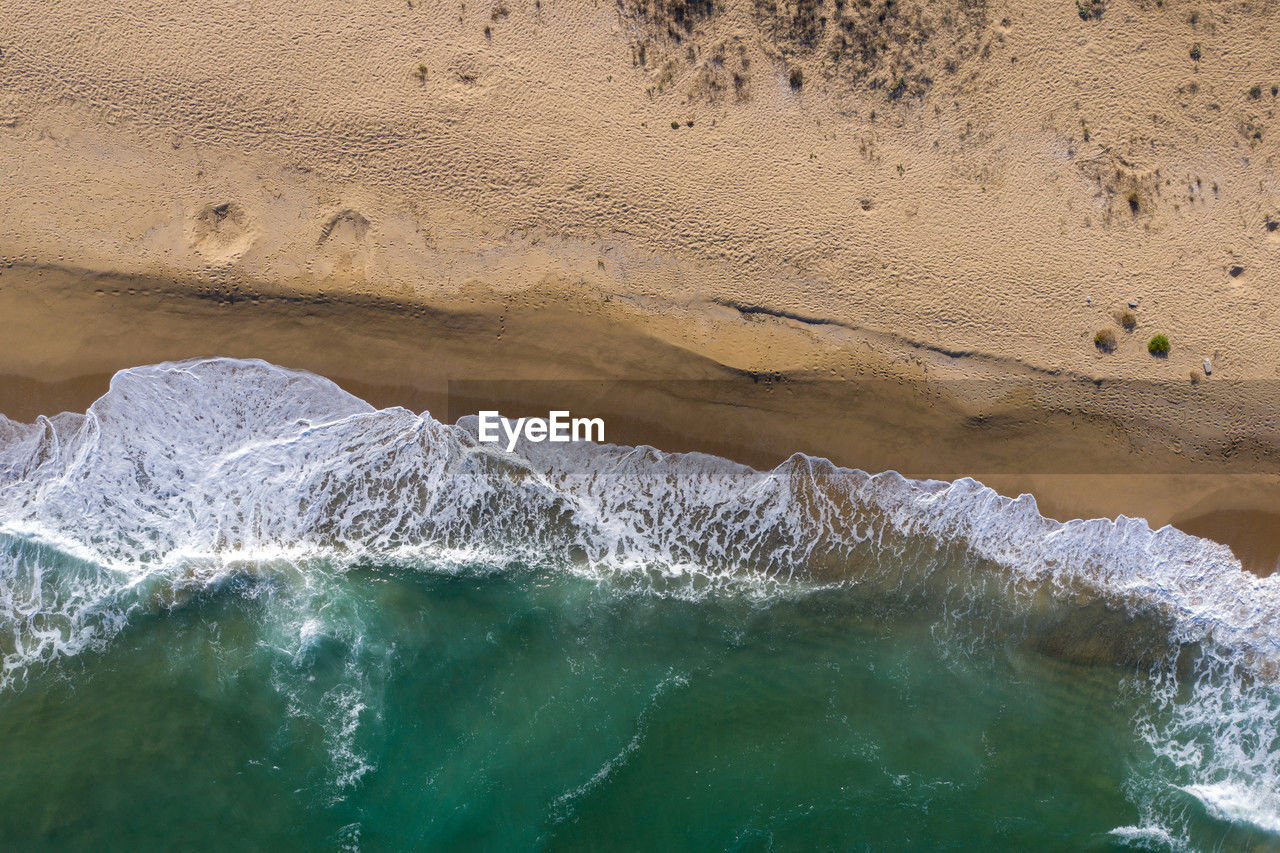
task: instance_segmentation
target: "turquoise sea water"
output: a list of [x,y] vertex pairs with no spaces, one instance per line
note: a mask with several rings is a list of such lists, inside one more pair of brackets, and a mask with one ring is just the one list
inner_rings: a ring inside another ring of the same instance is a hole
[[[211,362],[125,376],[83,420],[9,426],[0,441],[0,654],[0,846],[9,849],[309,849],[936,850],[1280,849],[1276,791],[1280,697],[1271,667],[1273,584],[1244,577],[1219,547],[1135,522],[1058,526],[973,484],[923,484],[801,463],[763,474],[714,460],[606,448],[562,465],[526,447],[523,462],[477,449],[462,430],[405,413],[373,413],[319,380],[253,363]],[[165,382],[203,382],[196,409]]]
[[24,690],[0,697],[2,837],[55,848],[227,846],[410,848],[415,847],[729,849],[876,848],[1115,846],[1109,830],[1139,820],[1123,791],[1129,767],[1152,759],[1130,725],[1137,701],[1117,668],[1062,665],[1019,648],[995,644],[964,651],[915,613],[871,613],[844,589],[797,591],[764,601],[728,594],[691,602],[623,591],[557,571],[451,572],[370,566],[335,575],[316,565],[310,579],[292,570],[231,577],[175,608],[141,617],[101,652],[86,654],[34,677]]

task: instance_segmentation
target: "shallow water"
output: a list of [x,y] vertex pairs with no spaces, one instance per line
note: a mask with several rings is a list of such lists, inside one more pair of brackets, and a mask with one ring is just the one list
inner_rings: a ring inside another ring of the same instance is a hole
[[1057,664],[1024,649],[996,644],[963,651],[928,620],[909,613],[875,615],[845,589],[799,591],[763,602],[729,594],[691,601],[623,591],[565,573],[368,567],[315,580],[324,590],[301,591],[298,575],[230,578],[175,609],[137,620],[103,652],[84,654],[38,675],[23,690],[0,697],[2,836],[50,846],[237,846],[407,848],[448,846],[590,848],[611,842],[626,848],[795,849],[869,844],[874,848],[1115,846],[1109,830],[1140,820],[1123,791],[1131,769],[1153,758],[1130,724],[1138,703],[1122,670]]
[[1280,606],[1275,579],[1249,577],[1221,546],[1129,519],[1058,524],[969,480],[948,484],[869,475],[801,457],[763,473],[717,459],[611,447],[522,447],[513,455],[478,448],[467,425],[449,426],[400,410],[377,412],[322,380],[257,363],[214,360],[127,371],[89,413],[26,426],[0,422],[0,847],[28,849],[606,849],[1280,849],[1280,692],[1275,685]]

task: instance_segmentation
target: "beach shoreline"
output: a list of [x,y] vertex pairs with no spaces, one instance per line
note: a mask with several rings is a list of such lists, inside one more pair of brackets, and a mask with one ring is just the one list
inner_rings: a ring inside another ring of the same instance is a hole
[[[1278,106],[1277,10],[1177,8],[1117,0],[1089,15],[1056,0],[885,10],[885,18],[799,21],[802,10],[731,0],[673,22],[665,5],[558,2],[331,6],[314,2],[251,10],[229,3],[143,13],[127,4],[62,0],[57,11],[21,0],[0,11],[0,298],[10,330],[0,353],[0,411],[22,420],[62,409],[84,410],[119,368],[202,355],[254,357],[322,374],[371,402],[457,416],[484,403],[539,411],[581,404],[611,419],[610,440],[716,453],[765,468],[798,451],[860,468],[947,479],[971,475],[1007,495],[1030,491],[1051,518],[1128,515],[1218,532],[1265,572],[1278,546],[1221,513],[1272,513],[1280,504],[1280,370],[1269,356],[1280,340],[1280,212]],[[874,36],[861,60],[847,51],[850,33]],[[1167,354],[1147,351],[1158,334],[1172,342]],[[886,32],[907,52],[874,46]]]
[[257,358],[325,376],[378,407],[401,406],[449,421],[487,407],[522,416],[561,408],[606,420],[609,442],[712,453],[765,469],[799,451],[845,466],[941,480],[970,476],[1011,497],[1029,491],[1049,518],[1143,517],[1155,528],[1169,523],[1231,545],[1250,570],[1269,575],[1279,553],[1272,510],[1280,496],[1279,440],[1268,428],[1267,395],[1231,400],[1239,410],[1198,420],[1185,416],[1195,405],[1214,406],[1209,383],[1147,386],[1103,383],[984,360],[944,356],[860,341],[822,348],[785,318],[723,318],[707,333],[726,348],[773,339],[781,349],[810,346],[812,362],[833,365],[827,370],[745,372],[652,335],[647,315],[568,298],[506,299],[496,305],[475,301],[464,314],[437,307],[290,294],[237,298],[173,283],[60,269],[11,266],[0,273],[0,306],[15,330],[0,360],[0,411],[19,422],[62,411],[82,411],[107,388],[111,375],[122,368],[205,355]]
[[0,835],[30,846],[111,849],[341,848],[1044,848],[1272,849],[1280,829],[1280,16],[1280,5],[1169,0],[352,0],[348,1],[5,0],[0,12],[0,736],[15,747],[0,765]]

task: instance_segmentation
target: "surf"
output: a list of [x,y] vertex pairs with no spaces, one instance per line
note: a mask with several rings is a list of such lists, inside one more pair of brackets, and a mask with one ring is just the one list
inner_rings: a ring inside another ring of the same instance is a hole
[[[1185,817],[1187,795],[1204,804],[1209,818],[1272,833],[1280,818],[1264,792],[1280,787],[1277,688],[1279,594],[1276,581],[1247,574],[1225,546],[1126,517],[1058,522],[1041,517],[1033,497],[1004,498],[971,478],[946,482],[911,480],[891,471],[869,474],[798,453],[768,472],[711,456],[591,443],[514,442],[510,451],[479,441],[477,417],[449,424],[402,409],[378,410],[321,377],[260,362],[214,358],[122,370],[89,410],[20,424],[0,418],[0,690],[18,691],[60,661],[106,652],[133,626],[230,586],[242,594],[286,601],[303,648],[315,643],[320,596],[346,573],[377,566],[438,573],[551,573],[633,596],[694,606],[740,599],[762,607],[843,589],[843,606],[904,620],[923,612],[950,648],[980,656],[1010,637],[1029,652],[1074,664],[1135,671],[1143,697],[1131,724],[1152,752],[1132,769],[1129,795],[1149,826],[1191,845],[1195,830]],[[331,750],[347,784],[357,784],[371,766],[345,744],[374,703],[357,688],[332,700]],[[1115,837],[1154,838],[1153,833],[1118,826]]]

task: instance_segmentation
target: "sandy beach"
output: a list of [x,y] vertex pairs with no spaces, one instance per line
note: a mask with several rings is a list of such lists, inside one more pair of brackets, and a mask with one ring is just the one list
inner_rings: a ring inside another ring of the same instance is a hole
[[[1228,541],[1255,571],[1269,572],[1280,549],[1271,532],[1280,488],[1279,388],[1280,185],[1277,181],[1280,12],[1270,7],[1131,2],[1084,6],[1058,2],[890,7],[873,27],[842,5],[533,2],[465,4],[129,4],[17,1],[0,12],[0,298],[7,327],[0,353],[0,412],[19,420],[87,406],[118,368],[197,355],[255,357],[320,373],[376,404],[460,414],[483,403],[534,410],[578,403],[609,419],[611,441],[710,451],[764,467],[800,450],[855,467],[937,478],[975,477],[1009,495],[1029,490],[1051,518],[1133,515]],[[1146,352],[1156,332],[1172,340],[1165,358]]]
[[[941,381],[935,374],[964,359],[929,353],[891,358],[856,341],[823,353],[835,367],[766,374],[734,368],[645,333],[646,316],[590,303],[512,298],[493,305],[477,299],[464,314],[365,299],[286,296],[237,300],[170,283],[11,267],[0,274],[0,310],[14,321],[0,410],[21,421],[60,411],[82,411],[106,390],[113,372],[124,367],[210,354],[257,358],[322,374],[374,404],[436,413],[448,420],[493,407],[516,417],[564,408],[605,418],[609,442],[712,453],[768,469],[798,451],[869,471],[895,470],[912,477],[947,479],[971,476],[1012,497],[1030,491],[1050,518],[1145,517],[1155,528],[1168,523],[1231,544],[1249,569],[1269,575],[1280,552],[1273,510],[1280,495],[1280,439],[1258,414],[1268,403],[1269,383],[1106,383],[985,362],[986,376]],[[724,347],[760,345],[804,353],[811,334],[781,321],[763,319],[718,332]]]
[[[795,0],[5,0],[0,5],[0,802],[2,846],[26,850],[985,850],[1279,850],[1280,837],[1280,3],[1246,0]],[[568,421],[600,425],[583,439],[554,432]]]

